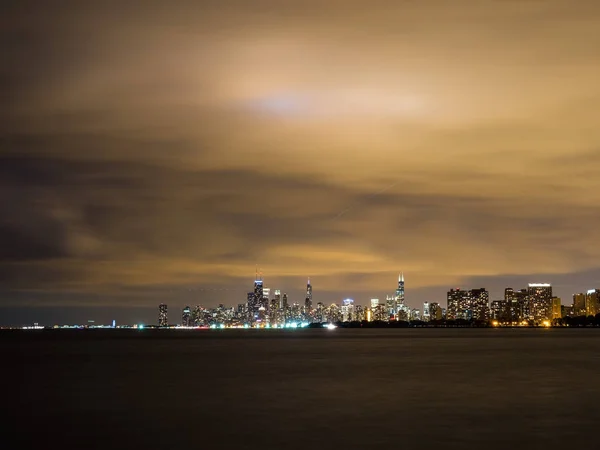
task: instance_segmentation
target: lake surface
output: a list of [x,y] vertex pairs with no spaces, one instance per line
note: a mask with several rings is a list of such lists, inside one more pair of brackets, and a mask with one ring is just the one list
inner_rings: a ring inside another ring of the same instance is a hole
[[5,394],[2,404],[11,417],[3,420],[2,440],[16,439],[14,448],[30,448],[35,445],[69,448],[100,448],[313,449],[317,448],[410,449],[450,448],[455,449],[540,449],[572,447],[595,448],[595,434],[600,423],[600,329],[452,329],[306,330],[76,330],[0,332],[0,351]]

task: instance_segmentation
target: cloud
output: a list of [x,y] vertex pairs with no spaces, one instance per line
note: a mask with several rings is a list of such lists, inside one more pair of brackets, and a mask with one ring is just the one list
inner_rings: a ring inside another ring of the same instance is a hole
[[417,304],[433,290],[465,280],[505,280],[515,275],[585,273],[595,268],[599,193],[597,149],[600,143],[597,75],[600,63],[597,53],[600,8],[596,2],[581,2],[576,9],[566,0],[541,2],[469,2],[451,8],[444,2],[271,2],[252,5],[241,1],[161,3],[65,2],[40,15],[30,14],[33,2],[14,2],[3,17],[0,48],[7,58],[0,69],[0,232],[0,288],[11,292],[2,302],[24,301],[19,292],[53,293],[42,301],[59,304],[60,292],[85,305],[94,293],[102,293],[101,304],[148,302],[190,288],[226,289],[202,298],[207,304],[240,302],[258,264],[271,282],[300,296],[305,277],[310,274],[328,302],[347,296],[379,296],[394,288],[396,273],[404,269]]

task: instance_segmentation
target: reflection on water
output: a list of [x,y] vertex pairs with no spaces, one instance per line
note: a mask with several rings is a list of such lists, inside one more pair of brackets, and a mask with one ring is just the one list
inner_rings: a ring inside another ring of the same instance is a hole
[[63,443],[68,447],[111,448],[251,448],[263,449],[348,448],[388,448],[427,449],[436,446],[447,448],[556,448],[580,444],[591,449],[599,417],[600,391],[597,380],[600,367],[600,330],[561,329],[486,329],[320,330],[236,330],[180,332],[164,330],[139,332],[113,330],[0,333],[0,349],[8,375],[8,403],[16,406],[6,429],[23,445]]

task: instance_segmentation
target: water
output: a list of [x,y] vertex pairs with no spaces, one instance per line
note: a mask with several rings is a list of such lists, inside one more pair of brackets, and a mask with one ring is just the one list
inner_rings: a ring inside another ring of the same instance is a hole
[[246,330],[142,331],[96,330],[0,333],[4,395],[3,410],[11,412],[1,439],[19,443],[9,448],[28,448],[39,445],[68,448],[188,448],[233,449],[398,448],[415,449],[444,448],[469,449],[593,447],[599,419],[600,330],[585,329],[413,329],[363,330],[340,329],[336,330]]

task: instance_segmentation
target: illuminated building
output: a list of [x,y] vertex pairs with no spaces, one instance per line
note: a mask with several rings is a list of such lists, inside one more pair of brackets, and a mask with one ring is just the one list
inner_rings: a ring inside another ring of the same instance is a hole
[[575,317],[573,310],[573,306],[565,305],[561,305],[562,317]]
[[403,272],[399,275],[398,282],[398,286],[396,290],[396,297],[398,302],[402,304],[404,304],[405,298],[405,284],[404,279]]
[[372,310],[376,308],[379,304],[379,299],[375,298],[372,298],[370,301],[370,305]]
[[[402,310],[405,303],[405,292],[404,287],[405,285],[403,273],[398,275],[398,281],[397,288],[393,296],[386,296],[386,308],[387,316],[386,320],[391,318],[395,318],[399,321],[399,311]],[[410,314],[410,310],[408,308],[408,314]],[[373,304],[370,308],[374,309]]]
[[505,301],[503,300],[495,300],[491,302],[491,317],[492,319],[497,321],[501,321],[505,311]]
[[327,308],[327,321],[332,323],[341,321],[342,318],[341,313],[339,306],[334,303]]
[[398,321],[408,321],[410,320],[411,310],[409,306],[405,304],[399,304],[397,310],[395,319]]
[[575,317],[587,315],[586,312],[586,294],[584,293],[573,294],[573,303],[572,307],[573,311],[572,312]]
[[484,321],[489,319],[489,292],[483,288],[479,289],[464,290],[458,289],[451,289],[447,294],[447,319],[452,320],[460,319],[467,320],[479,320]]
[[552,297],[552,319],[558,319],[562,318],[562,310],[561,299],[557,297]]
[[312,286],[310,282],[310,278],[308,278],[306,289],[305,303],[304,306],[305,313],[311,312],[312,308]]
[[386,306],[387,316],[390,317],[395,317],[397,313],[397,297],[395,296],[386,296]]
[[451,320],[462,319],[467,319],[466,313],[468,306],[468,291],[462,290],[459,288],[455,289],[451,289],[447,294],[447,319]]
[[378,321],[389,321],[389,315],[388,317],[387,311],[384,305],[380,304],[379,304],[374,308],[372,308],[373,318],[373,320]]
[[[192,315],[191,322],[193,326],[202,326],[204,325],[203,321],[204,317],[204,310],[200,305],[196,305],[192,311]],[[240,306],[244,306],[244,310],[245,309],[245,305],[238,305],[238,311],[240,307]]]
[[373,317],[372,309],[368,307],[364,309],[364,313],[365,319],[367,322],[371,322],[374,320]]
[[429,306],[430,320],[442,320],[443,318],[443,313],[442,309],[439,304],[439,303],[435,302],[431,302]]
[[274,299],[277,303],[277,308],[281,308],[281,291],[277,289],[274,292]]
[[167,309],[167,305],[165,304],[160,304],[159,307],[158,322],[158,326],[161,327],[167,327],[168,325]]
[[364,315],[364,311],[362,305],[355,305],[355,311],[354,320],[358,321],[362,321],[365,320]]
[[181,325],[185,327],[187,327],[191,326],[191,309],[188,305],[183,309],[182,316],[182,320]]
[[343,322],[348,322],[354,320],[354,316],[355,312],[354,307],[354,300],[352,299],[345,299],[342,303],[341,311],[342,319]]
[[523,289],[516,291],[511,288],[506,288],[504,294],[504,308],[501,315],[498,320],[515,325],[521,322],[529,315],[528,297],[527,289]]
[[484,321],[489,320],[489,295],[488,291],[483,288],[479,289],[471,289],[470,294],[471,303],[470,308],[472,311],[472,319],[477,320]]
[[420,321],[422,320],[421,316],[421,312],[419,309],[413,308],[410,312],[410,320],[413,321]]
[[427,322],[430,321],[430,306],[428,302],[424,302],[423,305],[423,311],[422,320]]
[[256,320],[256,326],[263,327],[266,323],[266,309],[261,305],[258,310],[258,312]]
[[550,284],[544,283],[529,283],[528,288],[529,318],[537,322],[547,321],[552,319],[552,288]]
[[322,302],[318,302],[316,307],[315,320],[317,322],[321,323],[326,321],[325,308],[324,304]]
[[592,289],[587,291],[585,304],[586,314],[588,316],[594,316],[600,312],[600,289]]
[[254,287],[253,291],[252,296],[248,295],[248,309],[251,322],[258,318],[258,313],[260,306],[264,307],[263,290],[263,281],[257,277],[254,283]]
[[290,310],[289,321],[293,322],[298,323],[303,321],[303,307],[299,304],[294,302],[291,306]]

